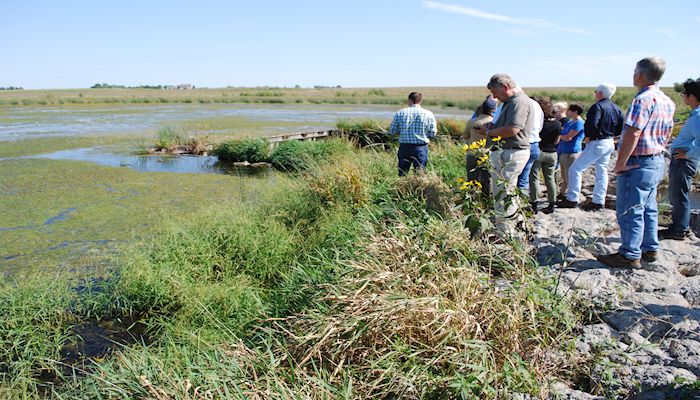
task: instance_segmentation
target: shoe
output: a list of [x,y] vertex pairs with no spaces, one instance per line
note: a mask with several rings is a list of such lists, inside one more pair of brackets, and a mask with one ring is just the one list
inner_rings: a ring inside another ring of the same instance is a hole
[[690,231],[683,232],[670,229],[663,229],[658,231],[658,236],[660,240],[665,240],[669,239],[674,240],[684,240],[690,236]]
[[542,208],[542,212],[546,214],[550,214],[554,212],[555,204],[556,203],[549,203],[547,207],[543,209]]
[[565,200],[566,199],[566,195],[564,194],[558,194],[556,198],[556,202],[557,201]]
[[647,251],[642,253],[642,260],[643,260],[647,262],[655,262],[658,258],[658,252],[656,251]]
[[623,268],[635,268],[641,266],[640,260],[631,260],[625,257],[619,253],[615,253],[607,255],[599,255],[595,258],[600,262],[610,267]]
[[530,202],[530,204],[533,214],[537,214],[538,212],[538,202],[536,201],[534,202]]
[[579,203],[577,202],[569,201],[568,199],[564,198],[564,199],[556,203],[557,208],[578,208]]
[[604,207],[604,205],[599,204],[591,202],[584,204],[581,208],[585,211],[595,211],[602,210]]

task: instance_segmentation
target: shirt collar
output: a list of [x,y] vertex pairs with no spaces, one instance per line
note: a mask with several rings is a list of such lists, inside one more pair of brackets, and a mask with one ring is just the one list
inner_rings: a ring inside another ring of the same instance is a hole
[[695,115],[700,114],[700,106],[699,106],[695,108],[690,112],[691,115]]
[[420,104],[413,104],[408,107],[414,107],[421,108]]
[[649,85],[639,90],[638,95],[650,90],[657,90],[657,86],[655,85]]

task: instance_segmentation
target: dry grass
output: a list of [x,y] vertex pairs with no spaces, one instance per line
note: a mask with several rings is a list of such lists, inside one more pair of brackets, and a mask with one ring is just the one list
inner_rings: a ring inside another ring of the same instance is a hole
[[[436,224],[423,231],[401,225],[391,227],[373,236],[360,261],[350,263],[353,271],[336,285],[328,286],[328,310],[308,313],[284,320],[272,321],[271,333],[287,338],[270,358],[277,359],[275,369],[266,371],[249,366],[246,381],[251,382],[247,391],[251,398],[284,398],[285,394],[294,393],[295,398],[321,399],[326,398],[499,398],[514,392],[540,394],[543,383],[560,372],[566,361],[550,349],[569,333],[569,327],[552,312],[555,302],[534,295],[540,282],[527,278],[527,264],[514,253],[504,252],[499,256],[484,244],[466,240],[464,232],[446,224]],[[494,264],[504,264],[496,268],[506,272],[503,278],[495,279],[490,268]]]

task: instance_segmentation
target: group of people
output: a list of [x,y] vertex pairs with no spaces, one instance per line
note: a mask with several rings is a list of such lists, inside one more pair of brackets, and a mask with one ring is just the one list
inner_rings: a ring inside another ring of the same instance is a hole
[[[690,117],[669,149],[672,158],[669,170],[669,199],[672,205],[672,225],[666,229],[658,231],[657,188],[665,173],[665,154],[674,124],[675,103],[657,86],[666,69],[665,61],[658,57],[648,57],[637,62],[632,80],[638,92],[625,115],[611,100],[617,88],[612,84],[602,83],[595,88],[595,102],[582,118],[585,109],[579,104],[553,103],[548,98],[530,98],[507,74],[495,74],[486,86],[491,93],[468,122],[463,137],[467,144],[486,142],[491,149],[488,166],[475,155],[468,153],[466,159],[468,179],[478,181],[486,196],[493,196],[497,230],[504,234],[513,234],[519,205],[516,190],[529,191],[530,202],[535,213],[539,208],[539,178],[541,172],[547,191],[548,203],[543,212],[551,213],[556,208],[581,208],[590,211],[604,209],[608,184],[608,164],[617,146],[617,159],[613,170],[617,178],[616,212],[621,234],[621,245],[618,253],[597,256],[600,262],[612,267],[634,267],[640,265],[640,260],[652,261],[656,259],[660,238],[682,240],[690,235],[690,218],[689,195],[700,158],[700,80],[689,80],[683,84],[682,100],[692,108]],[[408,106],[395,114],[389,133],[399,135],[398,165],[399,175],[404,176],[413,164],[414,169],[425,169],[428,159],[428,143],[437,133],[437,125],[433,113],[421,107],[422,93],[412,92],[408,99]],[[595,165],[595,184],[591,201],[581,204],[582,172]],[[561,175],[558,189],[556,174]]]

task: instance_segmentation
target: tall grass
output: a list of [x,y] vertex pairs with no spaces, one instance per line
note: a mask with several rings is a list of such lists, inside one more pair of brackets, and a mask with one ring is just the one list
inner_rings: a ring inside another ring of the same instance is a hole
[[[566,301],[553,294],[552,281],[519,246],[495,248],[473,239],[462,229],[460,213],[454,206],[452,185],[441,176],[452,176],[455,145],[445,144],[430,150],[437,160],[431,173],[398,179],[393,154],[355,150],[349,141],[333,140],[312,143],[310,157],[328,156],[330,162],[308,162],[300,175],[275,174],[267,187],[197,215],[185,215],[166,222],[144,242],[126,252],[119,269],[106,286],[86,297],[68,296],[69,291],[42,292],[44,285],[4,289],[4,310],[26,332],[24,349],[33,340],[36,350],[0,359],[12,374],[3,373],[0,388],[9,394],[35,393],[39,365],[32,362],[35,358],[61,359],[54,351],[71,321],[61,317],[67,308],[88,309],[93,316],[140,312],[156,338],[153,344],[128,346],[107,360],[96,360],[83,377],[61,381],[63,385],[48,389],[54,397],[69,399],[129,398],[185,399],[200,398],[307,399],[364,398],[502,398],[513,392],[543,394],[546,381],[567,371],[567,358],[556,353],[571,337],[575,317]],[[0,338],[12,338],[12,326],[4,325]],[[44,334],[54,324],[58,333]],[[48,315],[34,320],[26,315]]]

